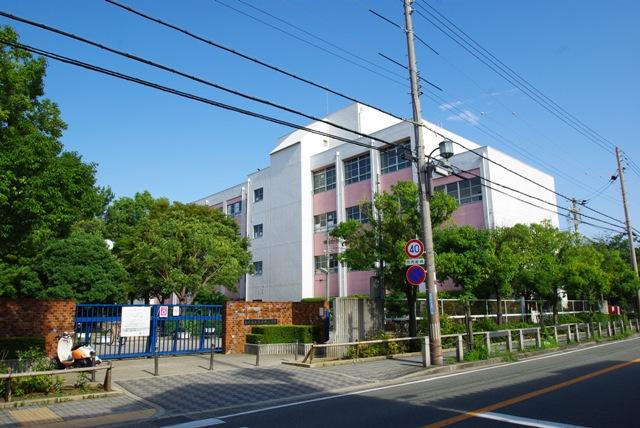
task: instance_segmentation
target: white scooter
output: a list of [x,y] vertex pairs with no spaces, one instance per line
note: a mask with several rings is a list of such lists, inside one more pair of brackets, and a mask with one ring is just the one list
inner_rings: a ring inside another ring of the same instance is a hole
[[102,362],[91,345],[85,345],[79,344],[74,346],[72,337],[68,332],[64,332],[58,341],[57,350],[57,361],[60,368],[79,367],[91,367],[95,360],[95,365],[99,365]]

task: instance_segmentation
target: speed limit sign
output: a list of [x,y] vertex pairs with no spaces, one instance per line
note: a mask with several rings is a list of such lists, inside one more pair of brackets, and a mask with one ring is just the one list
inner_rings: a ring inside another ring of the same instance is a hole
[[405,251],[408,257],[413,258],[417,258],[421,257],[424,252],[424,244],[418,239],[412,239],[406,242]]

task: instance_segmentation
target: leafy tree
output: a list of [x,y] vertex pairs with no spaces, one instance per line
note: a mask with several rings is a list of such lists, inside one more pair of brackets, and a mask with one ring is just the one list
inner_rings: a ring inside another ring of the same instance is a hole
[[[84,163],[77,153],[63,151],[63,147],[59,140],[66,126],[60,116],[60,112],[56,104],[43,97],[46,62],[41,58],[34,58],[30,53],[1,44],[0,52],[0,149],[0,295],[15,295],[23,285],[33,287],[36,280],[29,267],[34,256],[52,239],[63,238],[69,234],[71,226],[78,220],[89,219],[101,214],[111,198],[110,189],[96,187],[95,165]],[[0,27],[1,40],[17,42],[17,34],[10,27]]]
[[468,338],[467,342],[470,349],[473,349],[473,334],[470,303],[481,289],[482,285],[486,284],[491,274],[492,263],[496,260],[491,238],[491,232],[487,230],[475,229],[470,226],[455,226],[438,230],[434,235],[434,246],[436,250],[436,269],[440,278],[449,278],[463,288],[459,298],[465,305]]
[[158,204],[152,207],[148,216],[142,220],[117,242],[118,253],[132,277],[132,282],[147,296],[167,296],[174,292],[183,304],[188,298],[197,299],[200,293],[210,293],[221,285],[235,291],[237,280],[252,268],[248,239],[240,236],[238,226],[233,219],[225,215],[218,210],[202,206],[177,204],[171,205]]
[[629,307],[628,301],[636,303],[638,290],[640,287],[640,281],[631,267],[629,262],[619,250],[601,246],[596,244],[595,247],[603,257],[601,267],[607,276],[609,283],[609,293],[607,297],[609,301],[626,304]]
[[[366,211],[370,223],[364,225],[354,220],[348,220],[338,225],[332,232],[332,236],[339,238],[346,244],[346,250],[339,255],[339,260],[355,270],[377,270],[382,279],[386,289],[393,292],[401,292],[405,294],[409,316],[409,334],[414,337],[417,332],[415,305],[418,288],[409,284],[405,278],[406,268],[405,264],[406,256],[404,249],[407,240],[422,236],[419,189],[415,183],[401,181],[392,186],[390,193],[386,192],[375,195],[373,204],[362,204],[360,208]],[[436,227],[446,221],[457,207],[455,199],[441,192],[436,192],[431,199],[432,224]]]
[[141,193],[136,193],[133,198],[127,197],[123,197],[116,200],[107,208],[105,215],[105,237],[117,243],[121,238],[131,234],[131,232],[140,222],[148,217],[152,209],[156,207],[166,207],[170,205],[168,199],[164,198],[154,198],[148,190]]
[[526,258],[526,251],[518,244],[521,242],[520,237],[516,228],[500,228],[490,231],[491,247],[491,253],[488,260],[491,272],[482,287],[488,295],[495,295],[497,311],[497,324],[502,324],[502,301],[503,297],[511,297],[514,293],[513,283],[516,276],[523,268]]
[[574,237],[570,233],[559,230],[547,221],[529,225],[518,224],[510,228],[510,239],[512,248],[519,248],[523,257],[521,268],[514,278],[513,286],[515,293],[528,299],[537,298],[546,300],[552,305],[554,322],[557,323],[558,315],[559,292],[563,285],[560,270],[562,263],[561,257],[563,250],[572,246]]
[[562,284],[566,287],[567,291],[575,296],[585,298],[588,302],[592,313],[598,300],[604,295],[608,295],[611,287],[610,278],[602,268],[604,260],[604,255],[582,238],[577,238],[575,244],[564,248],[560,255],[560,259],[562,263],[559,271]]
[[105,241],[100,235],[88,233],[81,231],[75,231],[67,238],[54,240],[50,242],[36,259],[33,268],[38,274],[41,283],[32,289],[23,289],[23,294],[30,295],[40,299],[73,299],[81,303],[117,303],[125,301],[127,289],[127,273],[116,258],[107,247]]

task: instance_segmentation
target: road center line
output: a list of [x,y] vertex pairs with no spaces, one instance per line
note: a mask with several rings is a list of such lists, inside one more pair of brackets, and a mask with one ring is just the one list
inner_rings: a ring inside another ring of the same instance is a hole
[[481,417],[485,414],[499,409],[513,405],[532,398],[564,388],[589,379],[614,371],[628,366],[640,362],[640,358],[618,364],[575,378],[553,385],[511,398],[497,403],[474,410],[466,412],[456,416],[427,425],[423,428],[438,428],[447,426],[458,423],[471,418],[477,417]]
[[574,425],[541,420],[510,415],[490,412],[481,414],[476,417],[510,423],[518,425],[541,428],[585,428],[585,427]]

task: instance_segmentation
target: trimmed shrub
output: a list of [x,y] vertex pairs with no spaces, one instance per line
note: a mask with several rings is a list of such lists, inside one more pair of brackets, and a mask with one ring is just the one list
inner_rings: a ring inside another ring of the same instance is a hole
[[265,326],[254,326],[251,333],[246,336],[247,343],[260,343],[264,344],[281,343],[293,343],[297,341],[301,343],[309,343],[320,340],[320,330],[318,326],[308,325],[269,325]]
[[305,298],[301,299],[301,302],[306,303],[324,302],[326,298],[322,297],[311,297],[309,298]]
[[17,359],[19,355],[19,352],[27,351],[34,348],[43,352],[44,353],[45,342],[43,338],[31,337],[14,337],[10,338],[0,338],[0,349],[2,352],[0,358],[13,359]]

